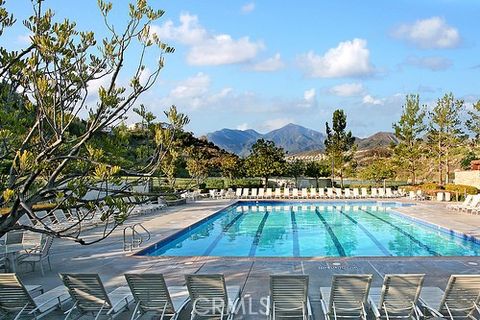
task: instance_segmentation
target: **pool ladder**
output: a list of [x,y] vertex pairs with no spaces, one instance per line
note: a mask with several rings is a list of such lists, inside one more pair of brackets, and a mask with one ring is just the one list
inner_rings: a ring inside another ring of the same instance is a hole
[[[133,224],[135,225],[125,227],[123,231],[123,251],[131,251],[136,248],[138,248],[145,242],[151,240],[151,235],[149,231],[140,223]],[[127,233],[130,229],[131,233]],[[138,228],[141,228],[140,233]]]

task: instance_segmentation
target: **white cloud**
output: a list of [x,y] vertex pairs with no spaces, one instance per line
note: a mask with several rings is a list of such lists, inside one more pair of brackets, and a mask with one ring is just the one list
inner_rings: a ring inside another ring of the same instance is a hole
[[384,104],[384,100],[383,99],[379,99],[375,98],[372,96],[368,94],[363,97],[362,102],[363,104],[372,105],[382,105]]
[[313,87],[312,89],[306,90],[304,93],[304,98],[306,102],[311,102],[315,101],[316,97],[316,91]]
[[285,63],[282,61],[280,53],[276,53],[274,56],[267,59],[254,64],[251,69],[255,71],[262,72],[271,72],[279,70],[285,67]]
[[270,119],[265,121],[260,127],[261,131],[271,131],[283,127],[288,124],[293,122],[294,121],[290,118],[277,118],[275,119]]
[[250,128],[248,124],[249,123],[243,123],[239,125],[235,128],[238,130],[243,130],[243,131],[248,129]]
[[33,35],[32,33],[28,33],[26,34],[18,35],[16,40],[17,40],[18,43],[23,45],[30,44],[31,44],[32,41],[31,38]]
[[370,62],[370,52],[367,46],[367,40],[357,38],[350,41],[340,42],[337,47],[329,49],[323,56],[318,55],[311,51],[306,54],[301,55],[298,60],[300,65],[308,76],[322,78],[349,77],[355,77],[371,75],[374,71],[374,69]]
[[440,71],[445,70],[449,68],[453,65],[453,62],[449,59],[441,57],[435,56],[423,57],[411,56],[406,59],[405,64],[415,66],[419,68],[428,69],[434,71]]
[[332,87],[327,91],[333,95],[345,97],[360,95],[364,92],[364,88],[362,84],[360,83],[346,83],[338,85]]
[[177,27],[171,20],[166,22],[160,26],[152,26],[151,32],[155,33],[163,40],[170,40],[179,42],[190,47],[187,53],[187,62],[192,65],[219,65],[240,63],[249,61],[256,57],[259,52],[265,48],[264,44],[260,41],[253,42],[247,36],[237,39],[233,39],[229,34],[214,34],[208,31],[200,24],[197,16],[185,13],[180,15],[180,23]]
[[413,23],[401,25],[393,31],[393,36],[406,41],[420,48],[426,49],[443,48],[453,48],[458,46],[461,41],[461,37],[459,31],[455,28],[447,24],[443,18],[437,17],[432,17],[424,20],[418,20]]
[[251,3],[248,3],[242,6],[241,11],[243,13],[249,13],[253,11],[254,11],[255,7],[255,3],[253,2],[249,2]]

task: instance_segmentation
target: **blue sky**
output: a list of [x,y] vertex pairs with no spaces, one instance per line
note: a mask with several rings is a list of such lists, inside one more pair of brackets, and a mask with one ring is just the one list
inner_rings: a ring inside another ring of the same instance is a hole
[[[321,131],[335,109],[342,108],[347,112],[349,127],[356,136],[365,136],[381,130],[391,131],[391,126],[399,117],[406,93],[419,93],[424,104],[433,105],[437,98],[450,91],[470,104],[478,99],[480,60],[479,39],[480,21],[478,17],[480,3],[474,0],[374,1],[284,1],[266,0],[250,1],[176,0],[172,1],[149,1],[154,7],[165,10],[166,14],[153,28],[163,41],[175,46],[177,52],[166,57],[166,65],[157,84],[142,100],[149,110],[160,116],[169,105],[174,104],[192,118],[188,128],[198,135],[224,128],[249,128],[265,132],[291,122]],[[105,32],[95,0],[72,1],[46,0],[44,6],[54,9],[57,19],[69,18],[76,21],[80,30],[93,30],[100,38]],[[13,48],[24,46],[29,34],[20,22],[1,38],[2,46]],[[7,6],[20,20],[30,15],[31,7],[29,0],[7,0]],[[125,21],[127,0],[114,0],[113,22],[120,25]],[[151,61],[157,58],[152,52]]]

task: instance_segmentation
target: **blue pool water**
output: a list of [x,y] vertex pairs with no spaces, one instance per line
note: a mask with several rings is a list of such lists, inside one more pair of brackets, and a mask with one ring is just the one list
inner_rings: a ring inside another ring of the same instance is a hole
[[153,256],[234,256],[287,257],[392,256],[477,256],[480,252],[480,244],[407,219],[394,211],[396,206],[401,204],[372,202],[352,203],[339,202],[323,203],[271,202],[255,202],[240,202],[225,209],[198,224],[144,250],[138,254]]

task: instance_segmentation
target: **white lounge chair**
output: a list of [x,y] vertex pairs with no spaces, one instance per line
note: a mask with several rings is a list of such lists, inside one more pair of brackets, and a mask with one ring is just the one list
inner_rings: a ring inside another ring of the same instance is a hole
[[272,189],[273,188],[268,188],[266,189],[265,198],[269,199],[273,198]]
[[291,198],[298,199],[299,197],[298,189],[297,188],[293,188]]
[[379,196],[378,190],[377,188],[373,188],[372,186],[371,191],[371,197],[374,198],[378,198]]
[[67,288],[70,295],[74,303],[72,307],[66,312],[65,320],[71,318],[75,313],[79,313],[80,315],[91,314],[95,315],[97,318],[104,315],[111,319],[115,318],[128,308],[128,305],[134,300],[128,287],[120,287],[109,293],[107,293],[98,274],[61,274],[62,281]]
[[132,314],[131,320],[136,320],[146,314],[158,315],[162,320],[166,315],[172,319],[177,319],[179,313],[187,303],[189,298],[188,291],[184,286],[171,286],[168,289],[162,274],[153,274],[145,273],[143,274],[125,274],[125,277],[132,293],[135,304],[134,310]]
[[275,190],[275,194],[274,195],[275,199],[280,199],[282,197],[281,190],[280,188],[276,188]]
[[240,295],[241,291],[239,286],[226,286],[224,276],[220,274],[210,274],[206,275],[186,275],[185,277],[190,299],[192,303],[191,319],[210,317],[211,318],[215,317],[232,319],[235,313],[237,305],[240,299]]
[[263,188],[259,188],[257,196],[257,198],[262,199],[266,198],[265,197],[265,189]]
[[251,199],[255,199],[259,196],[257,196],[258,190],[257,188],[252,188],[250,197]]
[[67,290],[64,286],[60,286],[34,297],[32,297],[28,289],[14,273],[0,273],[0,318],[4,319],[4,317],[15,319],[25,318],[30,319],[40,319],[49,314],[53,311],[62,307],[64,303],[70,300]]
[[325,193],[325,189],[323,188],[319,188],[318,197],[319,198],[324,198],[326,197]]
[[444,293],[439,289],[435,292],[421,293],[420,297],[420,301],[427,310],[435,317],[453,320],[460,319],[475,319],[474,314],[480,312],[480,275],[476,274],[477,275],[451,275]]
[[310,188],[310,194],[309,198],[314,199],[318,198],[318,194],[317,193],[316,188]]
[[321,306],[326,320],[337,320],[337,318],[358,318],[366,320],[368,303],[368,296],[372,279],[372,275],[364,275],[360,274],[352,275],[347,274],[343,275],[334,275],[333,278],[331,287],[320,287],[321,301]]
[[414,319],[419,320],[424,317],[418,302],[425,274],[385,274],[382,288],[371,288],[370,293],[370,305],[376,319]]
[[361,189],[361,197],[364,198],[369,198],[368,192],[367,188],[363,187]]
[[286,187],[285,186],[283,193],[283,198],[285,199],[289,199],[290,197],[290,189]]
[[327,188],[327,190],[326,197],[332,199],[332,198],[336,198],[336,196],[333,190],[333,188]]
[[360,198],[360,193],[358,188],[353,188],[353,198],[357,198],[356,199]]
[[242,196],[242,188],[237,188],[235,193],[235,197],[237,198],[241,198]]
[[344,197],[348,199],[354,198],[353,197],[351,191],[349,188],[345,188],[347,189],[344,189]]
[[342,192],[342,189],[340,188],[335,188],[334,190],[337,198],[343,198],[344,196]]
[[308,296],[308,285],[309,279],[307,275],[270,275],[270,294],[267,301],[267,314],[268,318],[273,320],[280,319],[290,318],[306,320],[311,318],[312,315],[310,303]]
[[242,198],[246,198],[245,199],[249,197],[249,188],[243,188],[242,194]]
[[301,195],[302,198],[304,199],[308,199],[309,197],[308,193],[308,189],[306,188],[302,188]]
[[378,190],[378,197],[383,198],[387,197],[386,196],[386,192],[384,188],[380,188],[376,189]]
[[390,188],[386,188],[385,191],[385,196],[388,198],[393,198],[396,196],[392,193],[392,189]]
[[36,264],[39,264],[42,276],[44,276],[44,272],[43,265],[45,261],[47,262],[50,270],[52,270],[51,266],[50,257],[50,251],[53,241],[53,237],[47,236],[42,242],[41,246],[34,249],[30,250],[26,253],[18,257],[19,264],[30,264],[32,267],[32,271],[35,271]]
[[462,208],[461,211],[473,213],[473,212],[478,211],[480,204],[480,195],[475,195],[472,200],[470,204],[467,206]]

